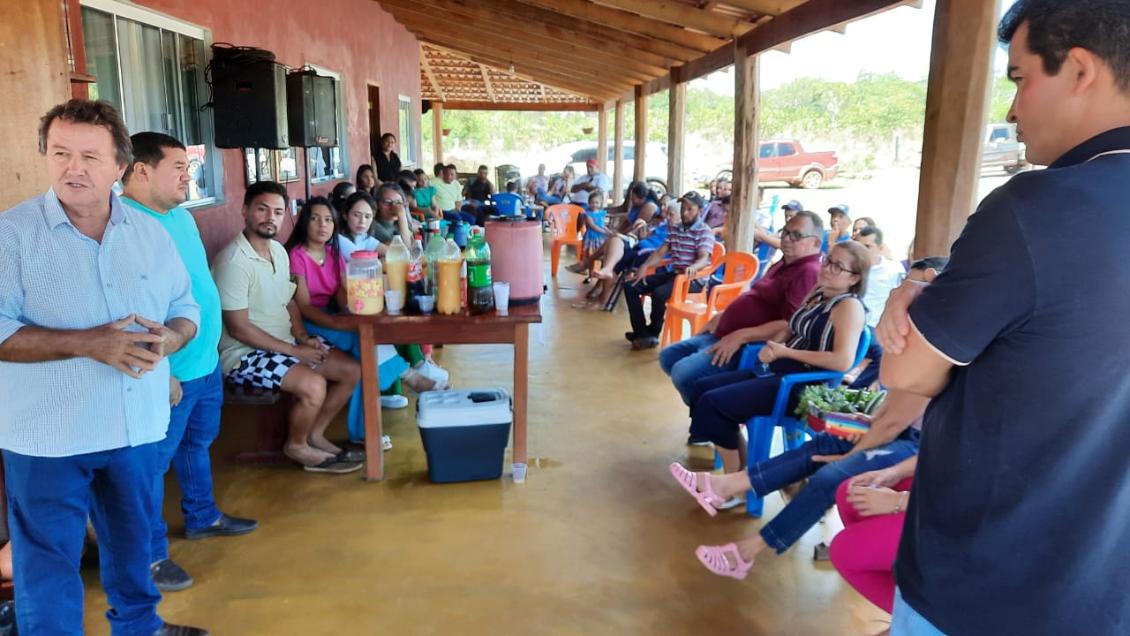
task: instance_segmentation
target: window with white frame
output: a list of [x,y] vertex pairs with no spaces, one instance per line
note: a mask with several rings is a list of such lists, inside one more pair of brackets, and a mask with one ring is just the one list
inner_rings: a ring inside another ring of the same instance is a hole
[[80,0],[88,72],[95,76],[95,82],[89,85],[89,98],[107,100],[119,109],[131,133],[150,131],[166,133],[182,141],[187,149],[191,178],[187,205],[211,203],[222,197],[222,167],[219,153],[214,146],[211,113],[200,109],[207,100],[204,72],[209,34],[204,29],[138,6],[117,0]]
[[411,103],[411,98],[400,94],[398,108],[399,134],[399,156],[404,167],[417,165],[415,128],[413,122]]
[[335,88],[336,118],[338,145],[331,147],[312,147],[308,149],[309,171],[313,182],[344,178],[348,173],[348,161],[344,91],[340,73],[334,72],[312,64],[306,64],[320,75],[335,78]]

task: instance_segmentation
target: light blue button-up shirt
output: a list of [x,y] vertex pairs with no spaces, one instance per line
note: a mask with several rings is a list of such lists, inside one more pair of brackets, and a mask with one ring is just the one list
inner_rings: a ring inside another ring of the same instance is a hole
[[[133,314],[161,323],[180,317],[200,325],[199,308],[191,296],[189,277],[167,232],[156,221],[122,205],[117,196],[111,194],[111,216],[101,243],[81,234],[67,217],[53,190],[0,214],[0,345],[26,325],[52,329],[90,329]],[[156,442],[165,437],[169,419],[169,365],[167,359],[137,380],[110,366],[86,357],[36,363],[0,363],[0,447],[20,454],[43,457],[70,456]]]

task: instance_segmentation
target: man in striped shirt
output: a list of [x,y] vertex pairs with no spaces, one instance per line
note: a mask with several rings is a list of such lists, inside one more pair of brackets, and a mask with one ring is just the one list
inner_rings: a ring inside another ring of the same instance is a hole
[[[675,278],[680,273],[692,278],[695,274],[709,267],[714,245],[714,231],[700,219],[704,204],[701,194],[691,191],[680,199],[681,206],[678,218],[668,218],[669,230],[665,241],[636,272],[629,273],[624,290],[624,295],[630,315],[632,330],[625,335],[632,343],[632,350],[650,349],[658,345],[668,300],[672,292]],[[643,312],[642,299],[643,294],[651,294],[651,318],[650,325]],[[650,276],[640,279],[639,272],[644,272],[669,257],[670,262]],[[702,282],[692,280],[691,292],[701,291]]]

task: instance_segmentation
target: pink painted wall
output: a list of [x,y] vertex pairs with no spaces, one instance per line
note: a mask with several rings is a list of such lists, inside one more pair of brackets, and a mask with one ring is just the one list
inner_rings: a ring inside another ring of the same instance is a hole
[[[420,117],[419,44],[415,38],[374,0],[271,0],[267,1],[199,0],[136,0],[136,3],[210,30],[213,41],[263,48],[274,52],[279,62],[292,68],[310,64],[342,74],[349,155],[346,179],[351,180],[358,166],[369,162],[368,83],[380,86],[380,131],[398,134],[398,95],[411,97],[418,146]],[[193,211],[210,256],[232,240],[244,225],[240,213],[245,186],[243,158],[240,150],[221,150],[224,172],[224,203]],[[291,198],[304,196],[304,180],[288,183]],[[313,185],[310,193],[327,195],[336,181]]]

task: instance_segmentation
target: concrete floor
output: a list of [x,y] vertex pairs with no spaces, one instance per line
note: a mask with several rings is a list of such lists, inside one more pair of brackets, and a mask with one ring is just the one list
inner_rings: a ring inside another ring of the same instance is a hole
[[[204,626],[219,636],[238,634],[680,634],[809,635],[874,634],[886,627],[886,615],[853,592],[829,564],[814,564],[811,548],[833,530],[819,525],[786,555],[764,557],[744,582],[715,577],[702,568],[692,552],[699,543],[722,543],[755,532],[761,523],[735,511],[711,519],[672,481],[665,467],[674,459],[710,466],[710,454],[684,446],[688,419],[684,407],[656,364],[656,352],[630,352],[622,336],[628,322],[622,306],[615,315],[569,308],[584,289],[575,276],[563,272],[542,301],[545,324],[531,328],[529,471],[526,484],[514,484],[507,473],[501,481],[436,486],[428,482],[424,454],[409,410],[385,413],[395,447],[387,456],[387,481],[370,485],[357,476],[318,476],[288,467],[252,468],[231,463],[233,453],[252,444],[255,430],[244,411],[225,412],[224,430],[215,448],[216,495],[225,512],[259,519],[261,529],[248,536],[190,542],[178,537],[182,529],[174,479],[166,515],[174,534],[171,556],[197,579],[191,590],[168,594],[159,609],[168,621]],[[458,387],[510,386],[510,347],[450,346],[440,354]],[[105,600],[94,572],[87,572],[87,631],[106,635]],[[782,503],[775,494],[767,501],[767,514],[775,514]],[[335,437],[344,438],[344,424],[337,423]]]

